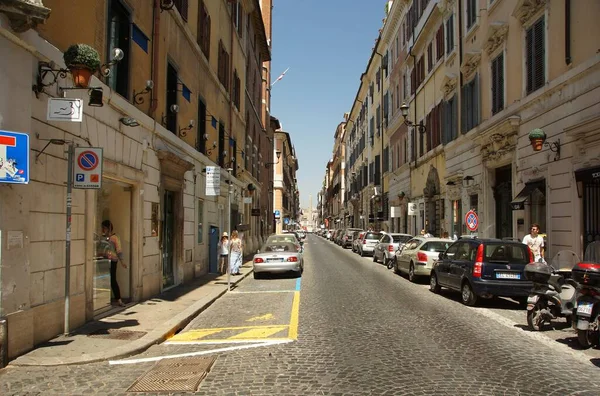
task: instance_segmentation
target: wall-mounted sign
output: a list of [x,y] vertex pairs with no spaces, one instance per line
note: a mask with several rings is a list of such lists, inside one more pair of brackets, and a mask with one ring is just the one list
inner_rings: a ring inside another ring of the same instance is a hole
[[394,206],[390,207],[390,217],[393,218],[398,218],[402,217],[401,213],[401,209],[403,209],[399,206]]
[[205,196],[220,196],[220,167],[214,166],[206,166],[206,177]]
[[252,208],[251,211],[251,215],[254,216],[260,216],[260,208]]
[[29,135],[24,133],[5,131],[0,130],[0,183],[27,184],[29,181]]
[[74,150],[74,173],[73,188],[84,189],[100,189],[102,184],[103,152],[103,148],[76,147]]
[[83,99],[61,98],[49,98],[47,110],[47,121],[59,121],[82,122],[83,108]]
[[244,197],[243,199],[243,203],[246,204],[252,204],[252,197]]
[[279,210],[275,210],[274,213],[274,215],[275,219],[279,219],[281,216],[281,214]]
[[415,203],[408,203],[408,215],[412,216],[416,216],[417,212],[417,204]]

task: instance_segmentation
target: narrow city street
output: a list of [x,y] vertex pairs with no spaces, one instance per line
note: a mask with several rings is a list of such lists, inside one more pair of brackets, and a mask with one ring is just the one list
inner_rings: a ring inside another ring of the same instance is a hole
[[275,395],[354,394],[459,395],[597,395],[600,388],[600,354],[598,350],[581,351],[569,341],[575,335],[568,329],[551,331],[552,335],[528,332],[522,324],[526,313],[510,300],[492,300],[476,308],[464,307],[452,293],[432,294],[425,283],[413,284],[367,257],[363,258],[315,235],[309,235],[305,245],[305,270],[301,279],[279,275],[259,280],[248,277],[236,289],[220,298],[175,336],[141,354],[126,359],[79,366],[37,367],[9,367],[0,372],[0,395],[111,395],[126,394],[135,381],[160,362],[200,358],[215,358],[207,376],[200,384],[197,394],[252,394]]

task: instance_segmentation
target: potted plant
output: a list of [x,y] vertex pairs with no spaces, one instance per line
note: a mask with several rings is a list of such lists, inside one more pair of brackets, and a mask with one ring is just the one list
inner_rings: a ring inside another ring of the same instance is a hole
[[537,128],[532,130],[529,134],[529,139],[532,147],[534,151],[538,151],[542,150],[544,141],[546,140],[546,135],[544,131],[541,129]]
[[100,58],[98,52],[92,47],[86,44],[75,44],[70,46],[64,54],[63,58],[67,67],[71,72],[75,86],[84,88],[88,87],[91,76],[97,71],[100,66]]

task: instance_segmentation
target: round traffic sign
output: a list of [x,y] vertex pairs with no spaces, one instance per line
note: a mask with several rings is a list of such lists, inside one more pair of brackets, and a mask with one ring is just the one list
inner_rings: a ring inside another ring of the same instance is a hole
[[79,154],[77,161],[80,168],[85,171],[91,171],[95,169],[99,164],[99,160],[98,156],[95,152],[91,151],[84,151]]
[[479,220],[477,214],[472,210],[471,210],[466,213],[465,218],[465,223],[469,231],[476,231],[478,227]]

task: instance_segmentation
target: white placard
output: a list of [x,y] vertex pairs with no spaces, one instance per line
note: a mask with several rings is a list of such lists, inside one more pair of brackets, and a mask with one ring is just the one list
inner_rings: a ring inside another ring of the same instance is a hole
[[84,189],[100,189],[102,185],[103,152],[103,148],[79,147],[74,148],[74,169],[73,188]]
[[206,181],[205,196],[220,196],[220,167],[214,166],[206,166]]
[[413,216],[415,216],[417,213],[417,204],[415,203],[408,203],[408,215]]
[[47,110],[47,121],[59,121],[82,122],[83,108],[83,99],[65,98],[49,98]]
[[401,207],[399,206],[393,206],[391,207],[390,208],[390,214],[391,218],[398,218],[402,217],[401,212]]
[[252,204],[252,197],[244,197],[243,202],[245,204]]

